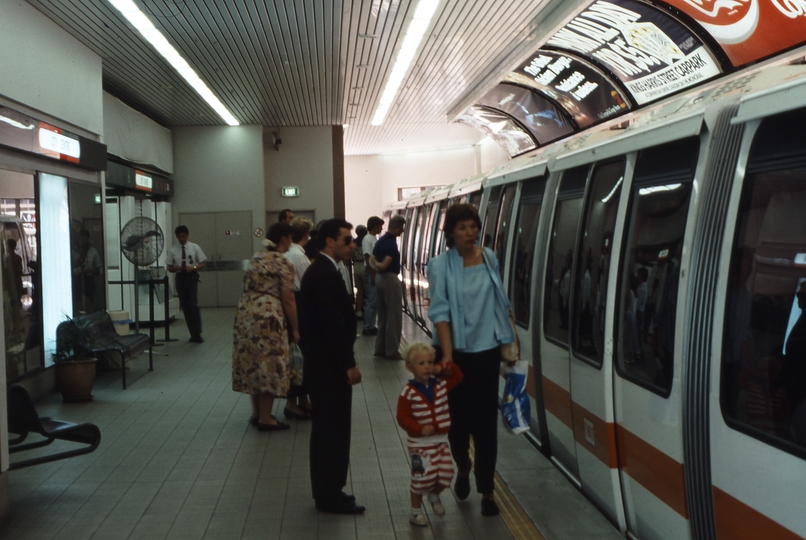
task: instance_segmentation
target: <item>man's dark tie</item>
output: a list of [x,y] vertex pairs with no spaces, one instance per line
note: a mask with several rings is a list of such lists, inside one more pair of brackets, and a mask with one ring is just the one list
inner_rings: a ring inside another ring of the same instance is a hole
[[186,256],[185,247],[183,244],[181,248],[182,249],[181,260],[181,267],[184,268],[186,267]]

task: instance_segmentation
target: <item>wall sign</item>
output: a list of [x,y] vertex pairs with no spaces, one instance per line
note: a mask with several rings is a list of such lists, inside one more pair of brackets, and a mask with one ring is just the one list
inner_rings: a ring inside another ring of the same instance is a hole
[[628,89],[638,104],[644,104],[664,97],[719,75],[721,70],[716,60],[699,39],[681,23],[667,14],[649,5],[633,0],[598,0],[546,41],[549,46],[577,52],[584,56],[593,58],[608,67]]
[[69,162],[90,170],[101,171],[106,169],[107,150],[105,145],[38,120],[7,107],[0,106],[0,145],[62,161]]
[[741,66],[806,42],[806,0],[665,0],[665,2],[676,7],[693,18],[719,43],[734,66]]
[[281,189],[281,195],[284,197],[295,197],[299,196],[299,188],[296,186],[283,186]]
[[255,237],[261,237],[264,235],[264,231],[263,229],[258,227],[254,229],[253,233]]

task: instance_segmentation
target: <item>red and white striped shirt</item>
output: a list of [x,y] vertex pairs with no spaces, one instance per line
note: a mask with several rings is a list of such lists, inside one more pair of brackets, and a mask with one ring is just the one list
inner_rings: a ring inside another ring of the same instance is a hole
[[[408,383],[399,394],[396,417],[399,425],[406,431],[409,436],[408,445],[422,446],[435,444],[447,441],[447,434],[451,424],[447,397],[447,393],[459,384],[463,378],[461,370],[453,363],[450,375],[444,373],[433,386],[433,402],[429,401],[413,384]],[[436,429],[432,435],[426,436],[422,434],[423,428],[428,425],[433,425]]]

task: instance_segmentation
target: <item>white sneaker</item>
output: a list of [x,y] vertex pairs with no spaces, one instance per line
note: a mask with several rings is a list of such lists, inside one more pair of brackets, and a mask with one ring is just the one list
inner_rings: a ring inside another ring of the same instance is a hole
[[445,508],[442,503],[438,494],[428,494],[428,500],[430,501],[432,508],[434,512],[437,516],[444,516],[446,512]]
[[417,514],[412,513],[410,516],[410,523],[420,526],[428,526],[429,522],[425,514],[421,512]]

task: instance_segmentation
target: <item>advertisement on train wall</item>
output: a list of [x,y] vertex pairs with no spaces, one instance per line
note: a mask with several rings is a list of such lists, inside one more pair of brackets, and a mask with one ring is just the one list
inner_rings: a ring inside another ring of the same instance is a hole
[[476,104],[499,110],[511,116],[521,123],[535,138],[542,145],[573,133],[574,129],[567,120],[563,111],[558,107],[532,90],[512,84],[499,84],[483,96]]
[[676,7],[696,20],[722,47],[732,64],[738,67],[806,42],[806,0],[664,0],[669,4]]
[[532,88],[559,103],[580,128],[585,128],[593,124],[629,110],[627,99],[601,71],[576,56],[540,49],[515,70],[506,77],[505,81]]
[[591,58],[606,66],[622,81],[638,104],[648,103],[707,80],[720,74],[721,70],[714,57],[697,37],[685,26],[665,13],[651,6],[632,0],[601,0],[594,3],[549,39],[545,45],[579,53],[585,57]]

